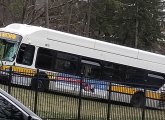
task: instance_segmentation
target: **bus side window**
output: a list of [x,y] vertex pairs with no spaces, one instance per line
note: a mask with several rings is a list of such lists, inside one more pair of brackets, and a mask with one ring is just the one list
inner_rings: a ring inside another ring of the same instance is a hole
[[96,78],[100,78],[101,73],[101,69],[100,64],[92,61],[86,60],[81,60],[82,65],[81,69],[81,73],[83,73],[85,77]]
[[163,75],[157,73],[151,72],[149,72],[147,76],[147,84],[146,82],[147,86],[147,87],[158,90],[160,88],[165,84],[165,79]]
[[38,50],[37,54],[35,67],[38,68],[42,69],[51,70],[53,69],[54,63],[53,64],[54,57],[56,53],[57,52],[50,49],[44,48],[39,47],[41,48],[38,48]]
[[31,45],[24,44],[23,43],[20,47],[16,61],[17,63],[27,65],[32,65],[34,55],[35,47]]
[[59,52],[58,51],[57,55],[55,69],[58,71],[72,74],[76,74],[77,73],[78,65],[78,56],[77,56],[70,54]]
[[124,82],[125,80],[125,76],[126,66],[114,63],[108,62],[104,62],[103,75],[103,79],[107,80],[111,80],[115,82]]
[[103,69],[102,76],[104,80],[112,80],[112,76],[114,75],[114,64],[110,62],[104,62],[103,65],[104,63]]

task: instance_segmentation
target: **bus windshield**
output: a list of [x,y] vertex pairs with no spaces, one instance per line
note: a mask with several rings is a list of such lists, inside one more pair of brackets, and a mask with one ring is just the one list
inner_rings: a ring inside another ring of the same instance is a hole
[[13,42],[3,39],[0,38],[0,59],[4,61],[13,61],[15,57],[16,51],[17,53],[18,46],[18,42],[15,42],[11,41]]
[[18,46],[20,42],[22,37],[19,35],[12,33],[0,31],[0,60],[3,61],[11,61],[9,62],[13,61],[16,55],[18,48]]

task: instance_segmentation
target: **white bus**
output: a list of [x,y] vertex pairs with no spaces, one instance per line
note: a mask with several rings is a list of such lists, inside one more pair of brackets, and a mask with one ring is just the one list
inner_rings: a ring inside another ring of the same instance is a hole
[[[165,56],[140,50],[122,46],[109,43],[66,33],[41,27],[23,24],[17,24],[15,23],[0,29],[0,54],[2,65],[0,70],[8,70],[11,65],[13,71],[19,74],[23,74],[21,71],[25,72],[27,76],[28,74],[37,69],[42,70],[38,73],[45,73],[45,78],[50,78],[44,81],[40,81],[41,83],[42,89],[58,90],[63,89],[69,90],[71,92],[80,90],[80,75],[82,71],[86,71],[82,74],[87,78],[93,78],[84,80],[83,85],[83,92],[84,94],[106,99],[108,99],[109,93],[109,85],[111,88],[111,100],[122,102],[130,103],[137,107],[141,107],[145,105],[150,107],[154,107],[164,109],[165,105],[164,106],[165,98],[164,96],[165,92]],[[19,84],[33,87],[35,83],[35,79],[31,78],[27,80],[12,77],[12,83],[15,84],[19,79]],[[49,76],[48,72],[56,73],[54,77],[56,80],[52,81]],[[63,73],[70,76],[67,80],[63,74]],[[37,76],[36,72],[33,72],[35,77]],[[76,76],[78,78],[72,78]]]

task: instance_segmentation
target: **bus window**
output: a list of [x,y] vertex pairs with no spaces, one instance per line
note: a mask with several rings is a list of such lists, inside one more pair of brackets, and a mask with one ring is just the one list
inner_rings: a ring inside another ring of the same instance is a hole
[[35,47],[31,45],[24,44],[23,43],[20,47],[16,61],[17,63],[27,65],[32,65],[34,55]]
[[158,74],[154,73],[149,73],[147,79],[147,83],[146,83],[148,87],[154,90],[156,90],[163,86],[165,84],[165,80],[164,77]]
[[145,84],[145,81],[146,71],[138,68],[131,67],[127,67],[126,74],[126,82],[133,83],[131,84],[136,84],[138,86],[139,85],[140,86]]
[[57,71],[66,72],[67,73],[76,74],[78,69],[77,70],[78,66],[78,57],[74,55],[64,53],[60,52],[57,53],[55,68]]
[[36,62],[35,68],[36,67],[37,68],[49,70],[53,70],[52,69],[54,65],[53,64],[53,54],[57,53],[56,52],[52,50],[44,48],[39,48],[37,53]]
[[102,76],[104,80],[111,80],[113,75],[114,75],[114,63],[108,62],[104,62],[104,66]]
[[102,74],[103,78],[103,79],[108,80],[110,80],[116,82],[124,82],[125,81],[125,77],[126,73],[125,75],[126,67],[126,66],[114,63],[108,62],[104,62],[103,76]]
[[81,62],[82,64],[81,71],[85,77],[96,78],[100,78],[101,72],[100,68],[101,70],[101,68],[99,63],[94,62],[86,60],[82,60]]

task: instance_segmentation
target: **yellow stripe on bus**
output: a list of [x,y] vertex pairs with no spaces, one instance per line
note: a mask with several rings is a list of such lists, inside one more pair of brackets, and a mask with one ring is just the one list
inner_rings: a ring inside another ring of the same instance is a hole
[[[18,73],[25,75],[34,76],[36,74],[36,70],[28,68],[21,67],[17,66],[12,66],[12,71]],[[9,71],[11,66],[3,66],[2,65],[1,70],[8,71]]]
[[[18,66],[12,66],[12,71],[13,71],[20,74],[24,75],[33,76],[36,74],[37,70],[36,69],[32,69]],[[57,73],[47,72],[46,73],[49,79],[55,79],[57,75]],[[3,66],[2,65],[1,70],[8,71],[9,71],[9,70],[11,66]]]
[[[116,85],[114,87],[114,84],[111,88],[112,92],[119,92],[120,93],[133,95],[134,93],[138,91],[137,89],[136,91],[136,88],[124,86]],[[147,98],[156,99],[160,99],[161,94],[156,92],[157,91],[146,91],[146,96]]]
[[153,91],[147,91],[146,93],[146,97],[154,99],[160,99],[161,97],[160,98],[161,94],[159,93],[157,93]]
[[136,92],[135,88],[125,87],[127,86],[114,85],[116,86],[112,86],[111,89],[111,90],[115,92],[119,92],[127,94],[134,94]]

